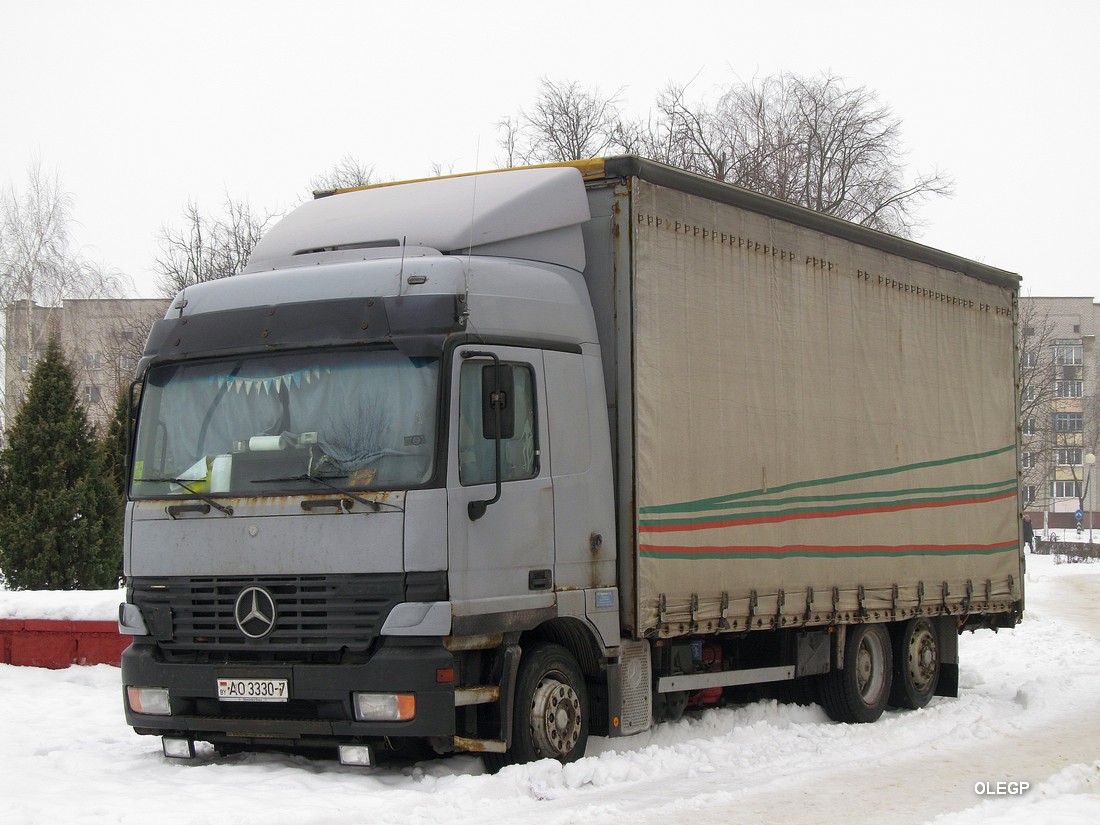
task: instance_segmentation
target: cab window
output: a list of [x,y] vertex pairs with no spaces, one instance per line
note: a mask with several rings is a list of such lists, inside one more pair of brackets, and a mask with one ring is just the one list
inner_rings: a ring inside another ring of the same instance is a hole
[[459,456],[459,478],[463,485],[493,483],[496,478],[494,463],[496,458],[495,435],[496,412],[492,404],[501,404],[501,480],[506,482],[536,477],[538,473],[538,453],[535,415],[534,372],[529,364],[501,363],[499,372],[494,364],[483,361],[471,361],[462,364],[460,375]]

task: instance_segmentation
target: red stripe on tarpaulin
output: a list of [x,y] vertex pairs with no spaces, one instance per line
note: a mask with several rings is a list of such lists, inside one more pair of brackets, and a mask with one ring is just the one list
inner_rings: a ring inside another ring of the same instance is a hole
[[894,512],[909,510],[984,503],[1014,497],[1018,494],[1014,491],[993,496],[871,507],[840,511],[819,511],[783,514],[687,524],[663,524],[655,523],[639,525],[639,532],[681,532],[723,528],[727,527],[823,518],[832,518]]
[[721,546],[713,545],[694,546],[686,545],[639,545],[639,550],[642,554],[650,556],[673,555],[705,557],[709,555],[724,556],[780,557],[785,556],[840,556],[857,557],[869,555],[975,554],[1003,552],[1017,548],[1019,543],[1012,541],[984,544],[934,545],[928,544],[893,545],[844,545],[836,546],[814,545],[784,545],[780,546],[758,545]]

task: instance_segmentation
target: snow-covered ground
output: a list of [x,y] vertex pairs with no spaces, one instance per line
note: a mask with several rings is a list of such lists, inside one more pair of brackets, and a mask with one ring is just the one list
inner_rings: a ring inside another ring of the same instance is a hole
[[[165,761],[157,738],[137,736],[123,723],[118,669],[103,666],[53,671],[0,665],[0,823],[233,823],[239,825],[482,823],[707,825],[774,822],[1025,825],[1100,821],[1100,564],[1057,564],[1053,556],[1028,557],[1026,622],[1014,630],[963,635],[960,698],[938,698],[920,712],[889,712],[873,726],[832,724],[819,708],[762,703],[706,712],[629,739],[590,739],[588,757],[567,767],[547,761],[486,775],[477,757],[465,756],[373,770],[353,769],[331,762],[272,755],[213,756],[208,749],[194,762]],[[67,610],[114,613],[116,593],[47,595],[0,593],[0,617],[18,616],[49,602]]]

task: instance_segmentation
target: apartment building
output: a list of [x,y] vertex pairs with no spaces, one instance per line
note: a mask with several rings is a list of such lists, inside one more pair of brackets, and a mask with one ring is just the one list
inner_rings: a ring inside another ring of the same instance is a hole
[[1096,456],[1100,449],[1100,353],[1096,346],[1096,334],[1100,327],[1100,304],[1090,297],[1030,297],[1021,299],[1021,425],[1023,446],[1021,456],[1024,511],[1030,514],[1036,529],[1076,527],[1080,510],[1082,530],[1096,529],[1095,536],[1100,537],[1099,479],[1094,478]]
[[151,324],[165,314],[168,299],[151,299],[66,299],[60,307],[40,306],[34,302],[20,301],[6,307],[4,315],[4,372],[3,427],[5,432],[24,400],[28,383],[36,362],[44,353],[51,333],[56,336],[73,369],[79,396],[88,411],[89,421],[103,429],[112,417],[119,391],[131,381]]

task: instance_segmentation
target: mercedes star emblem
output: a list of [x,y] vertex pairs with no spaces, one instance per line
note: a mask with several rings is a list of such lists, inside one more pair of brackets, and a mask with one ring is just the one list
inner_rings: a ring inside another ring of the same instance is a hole
[[241,591],[236,600],[234,614],[237,626],[244,635],[257,640],[267,635],[274,629],[277,613],[273,596],[264,587],[250,586]]

